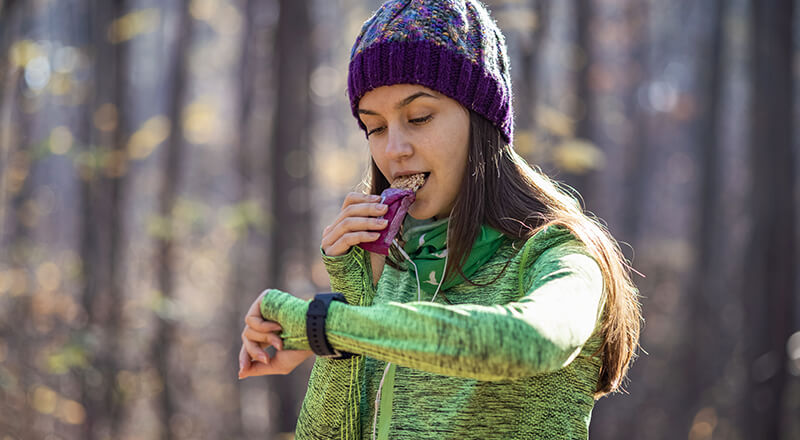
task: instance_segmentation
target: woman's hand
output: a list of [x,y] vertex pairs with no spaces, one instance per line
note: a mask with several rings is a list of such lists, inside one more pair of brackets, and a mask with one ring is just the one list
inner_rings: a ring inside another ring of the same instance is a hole
[[[260,361],[254,361],[246,363],[239,372],[239,379],[250,377],[266,375],[284,375],[288,374],[296,368],[301,363],[314,354],[311,350],[285,350],[283,351],[277,351],[275,355],[269,360],[269,364],[265,364]],[[249,356],[245,352],[245,358]],[[240,353],[240,361],[243,359]]]
[[321,246],[325,254],[329,256],[337,256],[345,254],[351,247],[360,243],[375,241],[380,235],[379,231],[387,227],[388,222],[383,219],[376,218],[386,213],[388,207],[380,203],[380,196],[351,192],[346,196],[340,213],[336,220],[323,231]]
[[[260,302],[266,292],[261,294],[251,306],[245,318],[246,325],[242,334],[242,346],[239,356],[240,369],[239,374],[240,379],[253,376],[276,374],[287,374],[314,353],[307,350],[291,350],[283,351],[283,343],[277,332],[282,330],[277,322],[264,320],[260,312]],[[270,345],[277,349],[276,354],[270,359],[265,350]]]

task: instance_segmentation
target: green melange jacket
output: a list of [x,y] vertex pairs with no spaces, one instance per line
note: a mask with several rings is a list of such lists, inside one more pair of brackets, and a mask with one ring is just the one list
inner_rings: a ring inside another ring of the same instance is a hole
[[[500,275],[496,282],[484,288],[462,283],[444,292],[451,305],[444,302],[440,294],[435,303],[417,301],[417,286],[413,270],[401,271],[387,265],[374,289],[369,254],[356,246],[343,256],[323,257],[330,276],[332,290],[344,293],[350,305],[333,301],[330,307],[326,326],[328,339],[334,348],[363,355],[346,360],[316,359],[297,425],[296,439],[371,439],[377,389],[387,361],[396,365],[389,439],[586,439],[602,359],[595,353],[602,342],[598,332],[604,295],[602,276],[597,262],[586,253],[585,247],[564,228],[551,226],[523,243],[507,240],[490,260],[472,277],[475,284],[486,284]],[[285,349],[309,349],[305,334],[305,315],[308,302],[272,289],[262,301],[262,315],[282,324]]]

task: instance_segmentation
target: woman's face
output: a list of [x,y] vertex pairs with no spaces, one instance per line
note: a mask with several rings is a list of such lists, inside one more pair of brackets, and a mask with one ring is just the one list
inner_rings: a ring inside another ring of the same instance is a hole
[[369,146],[373,160],[384,176],[391,183],[400,176],[421,173],[429,173],[426,183],[416,192],[416,200],[411,206],[408,213],[415,219],[442,218],[449,216],[455,202],[467,164],[469,132],[469,111],[458,102],[440,93],[419,85],[399,84],[372,89],[360,99],[358,110],[361,119],[367,129]]

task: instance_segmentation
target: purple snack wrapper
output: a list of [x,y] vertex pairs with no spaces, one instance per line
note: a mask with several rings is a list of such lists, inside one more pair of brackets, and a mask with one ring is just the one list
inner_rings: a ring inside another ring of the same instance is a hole
[[388,188],[382,192],[382,203],[388,205],[387,213],[379,218],[388,219],[388,226],[382,230],[378,239],[371,242],[362,242],[358,246],[367,251],[384,255],[388,255],[389,249],[401,226],[410,206],[415,200],[415,193],[410,190],[404,190],[392,188]]

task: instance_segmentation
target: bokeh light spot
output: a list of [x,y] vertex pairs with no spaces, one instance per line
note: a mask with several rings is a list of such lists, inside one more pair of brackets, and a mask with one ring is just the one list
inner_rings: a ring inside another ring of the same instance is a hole
[[158,115],[147,120],[140,129],[133,133],[128,143],[127,148],[129,158],[134,159],[142,159],[150,155],[155,149],[159,145],[167,139],[170,133],[170,121],[166,116]]
[[36,277],[40,287],[46,292],[51,292],[57,289],[61,282],[61,270],[54,262],[45,262],[38,267],[36,271]]
[[123,150],[116,150],[109,152],[105,157],[104,166],[105,173],[107,177],[116,178],[123,176],[127,171],[127,152]]
[[117,127],[118,119],[118,112],[116,106],[111,103],[105,103],[99,107],[93,116],[93,123],[98,130],[105,132],[113,131]]
[[10,283],[9,293],[13,296],[17,296],[25,294],[28,290],[29,283],[27,274],[24,269],[14,269],[9,271]]
[[59,73],[70,73],[75,69],[78,64],[79,51],[75,48],[70,46],[65,46],[57,49],[55,52],[53,59],[53,70]]
[[33,41],[27,39],[18,41],[12,44],[9,50],[9,58],[12,64],[18,67],[25,67],[31,60],[44,54],[43,48]]
[[330,150],[319,153],[319,158],[315,165],[316,172],[319,176],[320,181],[327,182],[335,187],[344,188],[351,186],[360,170],[359,167],[360,163],[354,155],[342,150]]
[[718,421],[716,410],[710,407],[707,407],[702,409],[696,414],[688,437],[691,440],[698,440],[711,439],[713,432],[717,425]]
[[54,95],[61,96],[66,95],[71,92],[73,85],[72,78],[69,74],[59,73],[55,73],[52,77],[50,82],[50,86],[49,91]]
[[788,339],[786,346],[787,353],[789,360],[789,370],[792,375],[796,376],[800,376],[800,331],[793,333]]
[[551,107],[541,106],[538,109],[537,118],[539,125],[548,131],[558,136],[571,137],[574,135],[574,130],[575,123],[572,117]]
[[605,163],[605,157],[602,151],[593,144],[587,141],[579,139],[569,139],[553,148],[553,158],[556,165],[561,169],[574,174],[584,174],[589,171],[602,168]]
[[50,140],[50,149],[53,154],[62,155],[67,153],[71,148],[73,144],[73,137],[71,132],[67,126],[58,126],[51,131]]
[[321,65],[312,72],[310,83],[311,89],[314,94],[321,98],[330,98],[339,93],[338,86],[340,86],[340,79],[345,76],[340,75],[339,71],[329,65]]
[[31,60],[26,64],[24,77],[27,85],[30,89],[37,92],[42,90],[49,83],[51,75],[51,70],[49,60],[44,56],[37,56]]
[[56,414],[59,419],[65,423],[75,425],[81,424],[85,421],[86,413],[84,407],[78,401],[64,399],[64,400],[59,401]]
[[189,11],[193,18],[199,20],[208,21],[212,19],[217,11],[219,2],[215,0],[192,0],[190,4]]
[[44,414],[51,414],[55,411],[58,400],[58,396],[56,392],[46,386],[40,385],[35,386],[30,394],[29,399],[31,406],[37,411]]
[[109,26],[108,35],[108,39],[113,43],[119,43],[127,41],[139,35],[153,31],[158,28],[160,20],[160,11],[156,8],[148,8],[129,13],[117,19]]
[[211,139],[216,130],[217,115],[214,107],[207,99],[200,99],[186,106],[183,113],[183,122],[184,134],[187,140],[192,143],[199,144],[208,143]]

